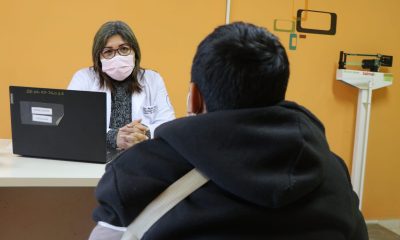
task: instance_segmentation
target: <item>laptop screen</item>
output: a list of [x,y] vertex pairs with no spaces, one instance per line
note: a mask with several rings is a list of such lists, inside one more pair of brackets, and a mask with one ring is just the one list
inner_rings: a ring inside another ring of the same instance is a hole
[[10,86],[10,103],[12,132],[13,150],[14,154],[37,157],[69,160],[91,162],[106,162],[106,93],[69,90],[24,87]]

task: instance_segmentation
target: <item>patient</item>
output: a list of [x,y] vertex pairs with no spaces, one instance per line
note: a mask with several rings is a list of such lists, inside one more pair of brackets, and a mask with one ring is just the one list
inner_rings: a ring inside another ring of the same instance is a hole
[[93,218],[98,224],[91,234],[91,239],[119,239],[128,226],[147,205],[170,185],[194,167],[211,180],[183,200],[156,222],[144,235],[142,239],[205,239],[272,239],[299,240],[303,239],[334,240],[346,239],[359,240],[368,239],[365,222],[358,208],[358,199],[351,186],[348,171],[342,159],[330,151],[325,135],[323,124],[307,109],[293,102],[286,101],[285,97],[289,76],[289,63],[285,49],[276,37],[265,29],[251,24],[239,22],[218,27],[200,43],[193,61],[188,102],[188,113],[193,116],[179,119],[163,124],[156,130],[154,139],[134,146],[109,165],[96,190],[99,205],[94,211]]

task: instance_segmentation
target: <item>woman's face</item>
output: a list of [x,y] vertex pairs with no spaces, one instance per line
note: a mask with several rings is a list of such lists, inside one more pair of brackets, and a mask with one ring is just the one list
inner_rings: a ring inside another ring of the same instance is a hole
[[118,54],[122,56],[133,55],[135,59],[135,53],[133,49],[131,48],[127,42],[123,40],[121,36],[117,34],[110,37],[107,41],[106,45],[102,51],[100,55],[100,59],[110,59],[117,55]]

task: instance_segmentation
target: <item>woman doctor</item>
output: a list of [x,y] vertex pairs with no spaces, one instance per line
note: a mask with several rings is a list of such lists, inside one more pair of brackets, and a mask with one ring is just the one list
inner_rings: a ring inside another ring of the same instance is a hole
[[76,90],[106,92],[107,98],[107,146],[119,149],[125,149],[145,140],[152,136],[156,127],[163,123],[174,119],[175,117],[173,108],[170,103],[167,92],[162,78],[158,73],[150,70],[146,70],[140,67],[141,54],[138,42],[132,30],[126,23],[119,21],[111,21],[102,25],[95,35],[92,50],[93,67],[82,69],[75,73],[67,89]]

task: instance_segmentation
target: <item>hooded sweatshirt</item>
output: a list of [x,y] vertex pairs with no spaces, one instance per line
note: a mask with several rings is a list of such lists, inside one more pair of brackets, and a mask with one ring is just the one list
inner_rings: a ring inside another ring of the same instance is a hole
[[365,222],[361,213],[358,209],[358,199],[352,188],[346,166],[340,158],[330,151],[325,135],[323,125],[314,115],[304,108],[294,103],[285,101],[273,106],[259,108],[221,111],[178,119],[164,124],[156,130],[154,139],[137,145],[126,151],[117,159],[107,165],[106,172],[95,191],[99,204],[93,215],[95,221],[99,221],[122,227],[129,225],[147,205],[170,185],[193,168],[197,169],[211,180],[179,203],[154,224],[143,237],[143,239],[288,239],[360,240],[368,239]]

